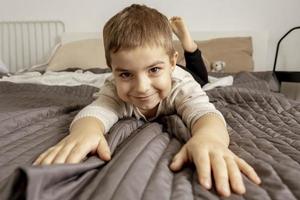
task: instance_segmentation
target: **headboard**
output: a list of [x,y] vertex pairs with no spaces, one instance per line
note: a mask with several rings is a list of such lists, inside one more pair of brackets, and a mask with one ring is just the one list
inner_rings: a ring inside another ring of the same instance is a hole
[[[261,71],[266,69],[267,65],[266,61],[267,61],[268,39],[268,32],[266,31],[225,31],[219,30],[221,31],[215,31],[211,32],[209,31],[191,32],[192,38],[195,40],[200,40],[200,41],[218,38],[231,37],[249,37],[249,35],[252,39],[253,53],[254,67],[254,71]],[[100,33],[96,33],[72,32],[64,32],[61,39],[62,44],[74,41],[79,40],[94,38],[100,38],[101,34]],[[174,35],[174,39],[176,40],[177,39]]]
[[40,63],[45,62],[52,50],[59,41],[61,33],[65,32],[65,28],[64,24],[60,21],[8,21],[4,22],[0,22],[0,58],[9,69],[10,72],[15,72],[32,66]]

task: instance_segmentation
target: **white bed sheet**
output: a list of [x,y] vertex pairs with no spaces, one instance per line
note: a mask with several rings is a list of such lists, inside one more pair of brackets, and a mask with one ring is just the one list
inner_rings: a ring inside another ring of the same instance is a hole
[[50,71],[43,74],[39,72],[28,72],[16,75],[8,76],[4,76],[0,81],[5,81],[17,83],[28,83],[41,84],[47,85],[70,86],[87,85],[91,86],[98,87],[98,88],[102,86],[106,78],[111,75],[111,73],[95,74],[91,72],[88,71],[84,72],[82,70],[78,70],[74,72],[52,72]]

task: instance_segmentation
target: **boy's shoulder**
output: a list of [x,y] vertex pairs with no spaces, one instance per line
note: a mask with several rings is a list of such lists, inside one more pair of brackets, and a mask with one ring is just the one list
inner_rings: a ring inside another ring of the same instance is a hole
[[180,82],[185,80],[189,80],[193,79],[193,76],[187,71],[178,66],[176,66],[174,72],[173,70],[172,77],[173,81],[178,82]]

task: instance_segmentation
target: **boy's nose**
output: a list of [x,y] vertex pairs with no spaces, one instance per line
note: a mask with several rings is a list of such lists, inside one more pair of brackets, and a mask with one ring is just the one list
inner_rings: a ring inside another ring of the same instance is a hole
[[146,93],[149,89],[151,84],[149,78],[141,77],[141,79],[140,77],[136,83],[136,84],[135,88],[136,92],[141,93]]

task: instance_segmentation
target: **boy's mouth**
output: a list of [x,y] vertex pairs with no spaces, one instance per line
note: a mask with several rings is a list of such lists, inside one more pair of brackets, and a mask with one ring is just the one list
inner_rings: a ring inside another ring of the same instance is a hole
[[135,98],[139,100],[147,100],[153,96],[155,94],[153,94],[149,95],[137,96],[132,96]]

